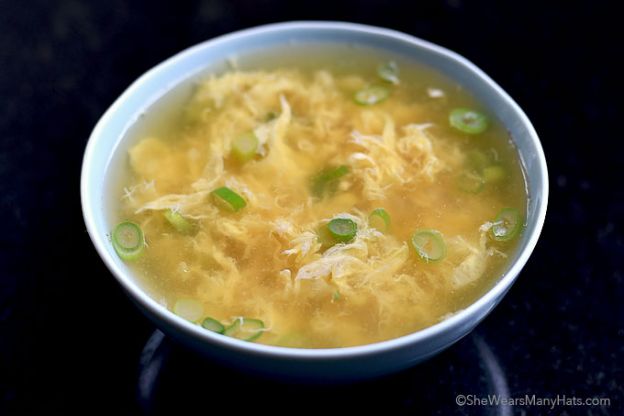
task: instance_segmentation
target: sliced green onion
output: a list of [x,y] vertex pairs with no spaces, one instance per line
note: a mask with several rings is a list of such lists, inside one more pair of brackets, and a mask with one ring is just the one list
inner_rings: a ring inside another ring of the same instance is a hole
[[484,132],[488,126],[488,121],[486,116],[474,110],[463,108],[457,108],[450,112],[449,121],[451,126],[467,134],[478,134]]
[[497,165],[493,165],[487,167],[483,169],[482,174],[485,181],[489,183],[498,182],[502,181],[506,177],[506,173],[505,169],[501,166]]
[[467,161],[470,168],[476,170],[480,172],[485,168],[491,164],[489,157],[482,151],[477,149],[473,149],[467,153]]
[[195,227],[194,223],[190,221],[183,216],[178,212],[169,209],[164,212],[164,216],[167,221],[179,232],[183,234],[190,234],[194,231]]
[[341,295],[339,291],[340,290],[336,290],[332,295],[332,301],[335,302],[339,301],[341,299]]
[[421,229],[412,234],[411,243],[417,254],[421,259],[427,262],[432,261],[437,261],[445,257],[446,253],[446,245],[442,235],[439,231],[432,229]]
[[129,221],[125,221],[118,224],[113,231],[112,236],[112,241],[113,247],[117,254],[122,260],[130,261],[138,259],[143,251],[145,244],[144,234],[141,229],[136,223]]
[[390,215],[388,213],[384,208],[375,208],[369,216],[369,224],[374,228],[382,232],[386,232],[389,230],[391,223]]
[[515,237],[518,234],[522,227],[522,222],[520,214],[516,208],[504,208],[497,215],[489,232],[490,237],[494,240],[503,242],[508,241]]
[[353,220],[346,218],[334,218],[327,224],[327,228],[332,236],[336,241],[345,243],[350,241],[356,236],[357,232],[357,224]]
[[482,176],[472,171],[463,171],[458,175],[457,180],[457,186],[463,191],[471,193],[478,193],[482,191],[485,182]]
[[214,190],[211,193],[214,203],[222,209],[232,212],[238,212],[247,205],[244,199],[238,194],[229,188],[224,186]]
[[246,162],[252,159],[257,153],[259,142],[256,136],[253,132],[249,132],[242,135],[233,140],[232,144],[231,153],[233,157],[237,160],[242,163]]
[[202,321],[201,325],[203,328],[220,334],[224,334],[225,330],[225,327],[219,321],[215,319],[210,317],[207,317]]
[[342,165],[337,167],[332,167],[325,169],[313,177],[312,180],[311,191],[314,196],[320,198],[332,193],[336,190],[339,180],[340,179],[349,173],[349,167],[345,165]]
[[176,300],[173,309],[174,313],[183,318],[189,321],[194,322],[198,321],[203,315],[203,307],[202,303],[194,299],[186,298]]
[[265,327],[262,320],[240,317],[235,320],[230,326],[225,329],[224,334],[228,336],[247,341],[253,341],[260,337]]
[[383,86],[370,86],[357,91],[354,96],[354,99],[358,104],[363,105],[374,105],[379,103],[383,101],[388,98],[390,94],[390,90]]
[[399,69],[397,64],[393,60],[388,62],[380,65],[377,69],[377,73],[381,79],[382,79],[396,85],[399,84]]

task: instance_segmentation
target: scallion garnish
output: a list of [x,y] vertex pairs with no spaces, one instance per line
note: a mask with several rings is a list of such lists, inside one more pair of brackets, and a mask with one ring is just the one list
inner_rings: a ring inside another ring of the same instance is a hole
[[221,208],[227,211],[234,212],[238,212],[247,205],[244,199],[238,194],[229,188],[224,186],[216,189],[211,192],[212,198],[215,204]]
[[224,334],[225,330],[225,328],[223,324],[217,320],[213,318],[209,317],[207,317],[202,321],[201,325],[203,328],[220,334]]
[[167,221],[179,232],[183,234],[192,234],[195,228],[195,224],[187,219],[182,215],[178,212],[171,209],[169,209],[164,212],[164,216]]
[[374,228],[382,232],[386,232],[389,230],[391,223],[390,216],[387,211],[383,208],[375,208],[369,216],[369,224]]
[[462,190],[469,193],[478,193],[482,191],[485,182],[483,177],[477,173],[473,171],[463,171],[458,175],[457,180],[457,186]]
[[432,229],[421,229],[412,234],[411,243],[417,254],[421,259],[427,262],[433,261],[437,261],[445,257],[446,253],[446,245],[442,235],[439,231]]
[[122,260],[131,261],[137,259],[142,254],[145,244],[144,234],[140,227],[136,223],[129,221],[125,221],[118,224],[113,231],[112,236],[112,244],[117,254]]
[[231,149],[231,153],[233,157],[237,160],[242,163],[246,162],[252,159],[257,153],[259,142],[256,136],[252,131],[242,135],[233,140]]
[[486,116],[474,110],[463,108],[457,108],[452,111],[449,116],[449,121],[451,126],[467,134],[478,134],[484,132],[488,126],[488,121]]
[[327,227],[328,230],[331,235],[337,242],[341,242],[345,243],[350,241],[356,236],[357,232],[357,224],[353,220],[346,218],[334,218],[328,222]]
[[496,241],[503,242],[508,241],[515,237],[520,231],[522,227],[522,222],[520,214],[516,208],[503,208],[498,214],[495,219],[492,226],[489,231],[489,234],[492,239]]
[[383,101],[388,98],[390,94],[390,90],[383,86],[375,85],[377,86],[370,86],[357,91],[354,96],[354,99],[357,104],[364,105],[374,105],[379,103]]
[[225,329],[224,334],[228,336],[246,341],[253,341],[260,337],[265,327],[263,321],[256,319],[241,317],[236,319],[233,323]]
[[187,298],[183,298],[177,300],[174,305],[173,309],[174,313],[183,318],[187,320],[192,322],[196,322],[200,319],[203,314],[203,304],[195,299]]
[[349,173],[349,167],[345,165],[343,165],[336,167],[331,167],[323,170],[312,178],[311,191],[316,198],[321,198],[336,191],[339,180],[340,179]]
[[481,150],[477,149],[473,149],[467,153],[467,157],[468,167],[474,170],[481,172],[485,168],[491,165],[490,158]]
[[502,166],[498,165],[493,165],[487,167],[483,169],[482,173],[484,181],[490,183],[499,182],[506,178],[506,171]]
[[388,62],[380,65],[377,69],[377,73],[379,77],[385,81],[389,82],[396,85],[399,84],[399,69],[397,64],[393,60]]

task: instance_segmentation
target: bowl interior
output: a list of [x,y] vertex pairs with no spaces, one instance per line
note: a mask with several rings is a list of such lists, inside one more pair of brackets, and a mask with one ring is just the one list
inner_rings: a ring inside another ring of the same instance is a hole
[[[325,22],[294,22],[260,27],[224,36],[193,47],[171,58],[149,71],[128,88],[98,122],[90,138],[84,157],[81,188],[83,211],[88,231],[98,252],[118,280],[135,301],[171,326],[179,328],[191,336],[241,349],[253,350],[264,353],[285,353],[306,356],[337,355],[391,348],[401,344],[417,342],[476,320],[479,311],[489,310],[510,287],[535,245],[543,224],[548,194],[547,172],[543,152],[535,131],[526,116],[513,100],[483,72],[462,57],[440,47],[394,31],[353,24]],[[329,350],[302,350],[253,344],[214,335],[199,329],[170,312],[151,298],[135,280],[130,269],[115,254],[107,238],[113,226],[110,191],[122,164],[126,162],[122,155],[131,143],[123,139],[147,110],[158,106],[159,99],[167,95],[167,101],[178,100],[182,101],[189,95],[193,80],[209,71],[221,72],[229,67],[234,59],[286,47],[297,48],[307,44],[322,45],[341,44],[380,50],[387,54],[394,54],[433,68],[464,86],[507,127],[519,152],[527,182],[529,199],[526,226],[519,247],[505,272],[491,289],[469,307],[440,323],[412,334],[397,339],[369,345]]]

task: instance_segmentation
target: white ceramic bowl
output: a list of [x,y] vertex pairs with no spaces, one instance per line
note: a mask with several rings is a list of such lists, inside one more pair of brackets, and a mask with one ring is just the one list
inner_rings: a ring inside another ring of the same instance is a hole
[[[166,333],[219,361],[245,369],[280,376],[287,376],[310,380],[344,380],[370,377],[402,369],[426,359],[448,347],[472,330],[499,302],[512,285],[536,245],[545,217],[548,194],[547,168],[541,144],[529,120],[516,103],[488,76],[466,59],[444,48],[405,34],[381,28],[341,22],[289,22],[258,27],[225,35],[190,48],[167,60],[149,71],[132,84],[114,103],[97,123],[87,144],[82,168],[81,187],[82,208],[87,229],[98,253],[120,284],[145,315]],[[435,68],[461,84],[498,117],[510,132],[519,151],[527,179],[529,199],[526,226],[517,253],[494,286],[470,306],[438,324],[399,338],[362,346],[331,349],[300,349],[276,347],[247,342],[214,334],[177,316],[158,303],[144,292],[127,266],[116,255],[106,236],[115,225],[110,223],[107,211],[111,198],[107,192],[109,173],[127,130],[148,107],[172,88],[208,67],[223,63],[234,54],[238,56],[294,43],[301,44],[308,42],[353,44],[383,49]]]

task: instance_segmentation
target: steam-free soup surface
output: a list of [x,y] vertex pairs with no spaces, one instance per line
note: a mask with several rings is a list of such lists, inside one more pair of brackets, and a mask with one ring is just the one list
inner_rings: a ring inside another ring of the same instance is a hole
[[432,325],[465,307],[488,289],[513,255],[526,203],[523,175],[507,133],[490,114],[457,85],[424,68],[362,52],[353,51],[329,56],[314,55],[272,60],[271,64],[216,73],[201,79],[190,99],[167,109],[166,117],[147,114],[134,145],[128,151],[128,168],[121,182],[115,216],[127,225],[113,239],[116,248],[145,239],[135,256],[121,253],[153,296],[174,312],[210,330],[254,342],[285,346],[311,348],[352,346],[394,338]]

